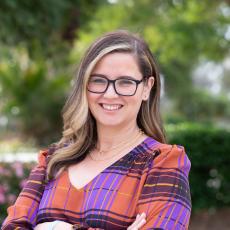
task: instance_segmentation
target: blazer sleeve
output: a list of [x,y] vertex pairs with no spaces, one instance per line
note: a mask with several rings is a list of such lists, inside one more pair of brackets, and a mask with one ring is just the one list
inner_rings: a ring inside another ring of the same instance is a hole
[[140,229],[162,229],[181,230],[188,229],[189,222],[191,211],[191,200],[188,176],[190,170],[191,164],[182,146],[172,145],[167,145],[167,147],[160,150],[160,154],[152,161],[148,169],[143,187],[138,202],[137,209],[137,213],[145,212],[147,216],[146,219],[146,224]]
[[9,230],[16,229],[18,230],[33,229],[36,224],[36,216],[41,198],[45,187],[46,165],[46,161],[49,150],[41,151],[38,156],[38,162],[37,166],[33,168],[24,187],[20,193],[14,205],[10,206],[7,210],[8,215],[4,221],[2,226],[2,230]]

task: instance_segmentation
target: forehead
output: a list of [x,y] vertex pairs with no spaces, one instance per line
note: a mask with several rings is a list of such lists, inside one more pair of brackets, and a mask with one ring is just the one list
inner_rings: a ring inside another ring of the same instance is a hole
[[117,53],[111,53],[106,55],[99,60],[96,65],[92,72],[92,74],[102,74],[110,77],[127,76],[137,76],[141,75],[136,59],[133,54],[127,53],[115,52]]

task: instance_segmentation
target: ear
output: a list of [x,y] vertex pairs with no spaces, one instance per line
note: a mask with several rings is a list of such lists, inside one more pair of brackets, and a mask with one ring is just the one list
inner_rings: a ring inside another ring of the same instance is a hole
[[149,97],[150,93],[155,81],[155,79],[152,75],[151,77],[148,77],[148,78],[144,85],[144,88],[142,96],[142,100],[147,101]]

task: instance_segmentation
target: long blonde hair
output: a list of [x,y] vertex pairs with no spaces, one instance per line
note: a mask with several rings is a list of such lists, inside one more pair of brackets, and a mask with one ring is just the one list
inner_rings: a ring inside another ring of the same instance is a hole
[[160,94],[160,80],[159,71],[155,60],[145,41],[136,35],[123,30],[108,33],[96,40],[87,50],[79,66],[73,89],[67,100],[63,110],[63,120],[64,124],[63,131],[63,135],[60,141],[55,146],[55,150],[48,160],[47,175],[47,180],[54,178],[57,174],[59,172],[71,165],[83,160],[87,154],[95,145],[97,141],[96,122],[89,109],[86,94],[87,83],[91,73],[95,66],[102,57],[109,53],[116,52],[124,52],[132,54],[136,59],[143,77],[148,77],[153,76],[155,79],[154,85],[151,90],[150,96],[147,101],[143,101],[137,117],[137,123],[140,129],[141,129],[149,136],[160,142],[165,143],[166,141],[159,110]]

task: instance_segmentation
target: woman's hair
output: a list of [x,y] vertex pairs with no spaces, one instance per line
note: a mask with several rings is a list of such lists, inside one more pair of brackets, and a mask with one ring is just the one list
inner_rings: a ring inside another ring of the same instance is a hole
[[54,153],[53,153],[48,161],[47,174],[47,179],[49,180],[55,177],[60,172],[68,166],[75,163],[79,162],[84,159],[88,152],[95,146],[97,139],[96,122],[89,109],[87,98],[87,83],[91,73],[97,63],[106,55],[110,53],[119,52],[132,54],[136,58],[140,71],[145,79],[146,78],[153,76],[155,80],[148,100],[142,102],[137,118],[137,123],[140,129],[144,131],[144,133],[160,142],[165,143],[166,141],[159,111],[160,95],[160,78],[157,64],[148,46],[143,39],[127,31],[121,30],[118,31],[110,32],[99,38],[88,48],[80,64],[76,77],[74,86],[72,91],[68,98],[63,110],[63,120],[64,124],[63,131],[63,136],[60,141],[56,144]]

